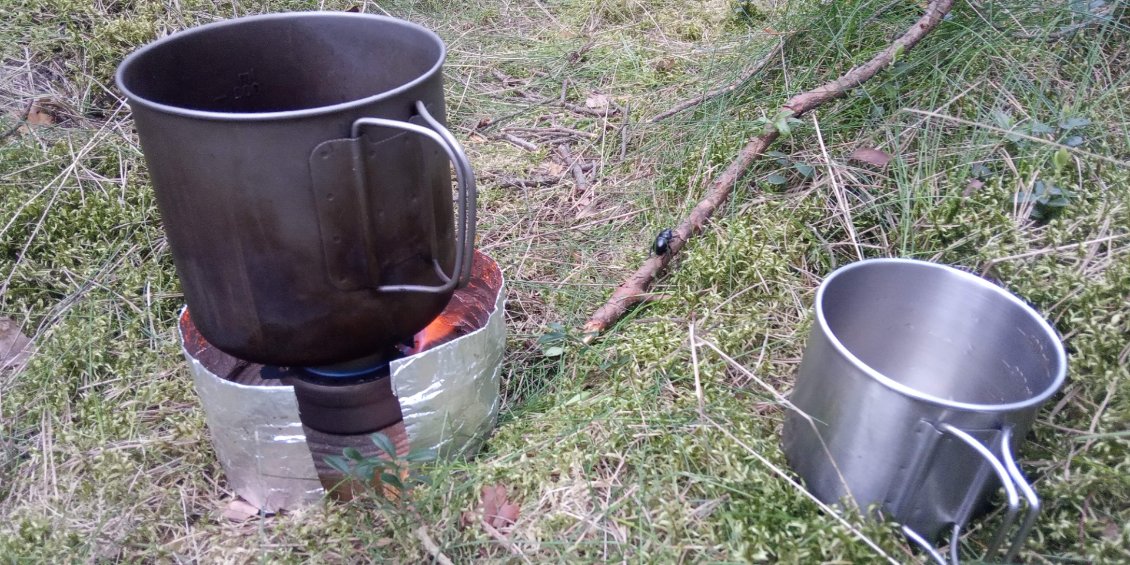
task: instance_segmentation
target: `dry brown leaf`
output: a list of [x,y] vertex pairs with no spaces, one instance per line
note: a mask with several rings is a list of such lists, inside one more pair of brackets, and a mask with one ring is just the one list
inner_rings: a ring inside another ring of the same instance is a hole
[[608,96],[601,94],[593,94],[586,98],[585,105],[588,108],[596,110],[603,110],[609,108],[611,101]]
[[53,125],[57,123],[58,119],[53,110],[56,105],[48,100],[37,100],[30,108],[25,122],[30,125],[43,126]]
[[849,159],[855,161],[871,165],[880,169],[885,168],[892,158],[892,156],[880,150],[872,148],[858,148],[850,155]]
[[466,527],[480,522],[502,531],[507,530],[515,524],[520,514],[520,506],[516,503],[509,501],[507,495],[507,488],[503,485],[491,485],[482,487],[480,503],[474,511],[464,511],[461,516],[461,523]]
[[238,522],[242,522],[259,515],[259,509],[247,502],[241,499],[233,499],[222,512],[222,516],[229,521]]
[[26,362],[32,353],[33,349],[30,339],[21,333],[19,324],[8,318],[4,317],[0,319],[0,370],[12,369],[19,370]]
[[968,197],[973,194],[984,186],[984,182],[979,179],[973,178],[968,181],[967,186],[963,192],[963,196]]
[[515,524],[520,512],[520,508],[518,504],[509,502],[504,504],[500,507],[496,516],[491,520],[491,524],[495,527],[501,530],[506,529]]
[[548,161],[544,166],[545,171],[549,176],[558,177],[563,177],[568,170],[568,167],[555,161]]

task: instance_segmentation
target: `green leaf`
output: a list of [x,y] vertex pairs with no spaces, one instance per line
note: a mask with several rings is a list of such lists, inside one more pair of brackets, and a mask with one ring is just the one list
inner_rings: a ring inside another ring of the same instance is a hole
[[1080,146],[1084,143],[1084,138],[1081,136],[1072,136],[1064,140],[1064,145],[1073,148]]
[[1053,155],[1053,164],[1057,173],[1063,170],[1070,162],[1070,156],[1068,152],[1065,148],[1061,148]]
[[351,464],[346,458],[339,456],[327,456],[323,459],[329,466],[345,475],[351,474]]
[[773,124],[779,134],[781,138],[787,138],[791,136],[791,128],[787,119],[788,118],[780,118]]
[[351,446],[343,449],[343,455],[349,459],[355,462],[361,462],[364,458],[363,456],[357,448]]
[[1060,122],[1059,127],[1063,130],[1068,131],[1086,126],[1092,124],[1089,119],[1082,117],[1072,117]]
[[404,486],[399,477],[391,473],[384,472],[380,476],[381,482],[387,485],[391,486],[400,490],[404,490]]
[[781,165],[788,165],[789,161],[788,155],[785,154],[779,151],[769,151],[764,154],[765,156],[773,158]]
[[787,183],[787,180],[785,176],[779,173],[774,173],[769,175],[766,179],[766,181],[772,184],[777,185],[783,185]]
[[805,163],[797,163],[793,166],[800,174],[806,178],[811,178],[814,173],[814,167]]
[[558,357],[564,354],[564,348],[560,346],[553,346],[547,348],[543,350],[543,355],[547,357]]
[[905,50],[905,46],[899,43],[896,47],[892,55],[892,65],[898,62],[899,59]]
[[1053,133],[1054,129],[1050,126],[1041,122],[1036,121],[1029,126],[1029,131],[1032,135],[1047,134]]
[[385,435],[382,433],[379,432],[371,434],[370,438],[374,445],[386,453],[393,460],[397,459],[397,452],[395,444]]
[[437,457],[437,452],[433,449],[420,449],[411,451],[404,459],[409,462],[416,463],[427,462],[435,460]]
[[366,482],[370,481],[373,479],[377,465],[375,461],[370,460],[359,464],[354,470],[353,475]]

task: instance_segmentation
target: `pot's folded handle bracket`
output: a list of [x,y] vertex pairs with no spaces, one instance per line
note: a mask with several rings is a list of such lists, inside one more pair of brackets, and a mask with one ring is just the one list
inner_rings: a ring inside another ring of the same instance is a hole
[[[421,100],[415,103],[416,115],[409,121],[365,117],[353,121],[350,138],[326,141],[318,145],[311,154],[310,161],[314,184],[315,198],[329,277],[334,286],[342,290],[369,288],[378,292],[405,292],[444,293],[467,284],[470,278],[475,232],[477,192],[473,170],[461,145],[446,127],[433,117]],[[341,218],[367,217],[366,210],[357,210],[358,202],[356,195],[342,194],[350,185],[360,191],[365,185],[364,161],[358,141],[365,125],[395,129],[423,136],[438,145],[446,154],[455,171],[457,187],[456,251],[453,271],[449,276],[439,263],[436,240],[432,238],[432,261],[435,272],[442,284],[430,285],[383,284],[381,273],[368,243],[368,221],[341,221]],[[422,120],[425,125],[412,122]]]
[[[958,440],[974,450],[990,467],[1005,490],[1007,506],[1003,520],[993,537],[985,553],[987,560],[998,553],[1009,531],[1020,513],[1021,494],[1028,505],[1022,524],[1010,544],[1002,563],[1011,563],[1026,539],[1040,511],[1040,499],[1023,475],[1014,458],[1012,447],[1012,426],[1004,426],[999,433],[1001,458],[997,457],[986,445],[968,432],[946,423],[935,426],[939,436],[946,435]],[[957,565],[959,561],[958,549],[961,530],[972,513],[974,504],[979,493],[974,487],[967,493],[959,513],[959,519],[955,520],[950,541],[950,563]],[[930,555],[934,560],[943,565],[947,565],[947,560],[931,542],[904,524],[902,530],[906,536]],[[918,459],[917,463],[919,479],[924,469],[931,463],[927,460]],[[932,427],[931,423],[921,422]]]

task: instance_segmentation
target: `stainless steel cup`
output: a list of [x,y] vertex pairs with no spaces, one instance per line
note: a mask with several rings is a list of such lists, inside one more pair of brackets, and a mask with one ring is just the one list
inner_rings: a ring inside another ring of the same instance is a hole
[[[849,499],[861,510],[872,509],[901,523],[908,536],[939,558],[931,543],[951,527],[956,540],[962,526],[984,510],[993,491],[1003,485],[1008,503],[1006,518],[989,549],[988,558],[996,555],[1026,500],[1026,515],[1009,545],[1005,561],[1014,557],[1038,514],[1039,500],[1015,463],[1016,445],[1026,435],[1040,406],[1061,387],[1066,375],[1065,353],[1057,334],[1037,312],[1012,294],[972,274],[939,264],[903,259],[879,259],[856,262],[834,271],[818,289],[815,306],[816,319],[806,346],[783,431],[783,448],[790,464],[804,479],[808,490],[827,504]],[[950,544],[955,561],[957,544]]]

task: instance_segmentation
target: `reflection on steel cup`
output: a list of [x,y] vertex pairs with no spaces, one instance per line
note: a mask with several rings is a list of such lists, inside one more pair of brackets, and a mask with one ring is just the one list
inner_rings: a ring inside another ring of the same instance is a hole
[[875,259],[853,263],[834,271],[819,288],[815,305],[816,318],[805,349],[783,431],[783,447],[790,464],[817,498],[827,503],[846,502],[861,510],[871,509],[902,524],[907,535],[940,559],[931,544],[947,531],[956,536],[964,525],[987,509],[991,493],[1004,486],[1008,510],[985,558],[992,560],[1021,513],[1022,499],[1027,508],[1008,546],[1005,561],[1015,556],[1039,512],[1039,499],[1024,478],[1015,460],[1017,444],[1023,440],[1040,406],[1061,387],[1066,375],[1066,355],[1056,332],[1037,312],[1012,294],[976,276],[948,266],[907,259]]

